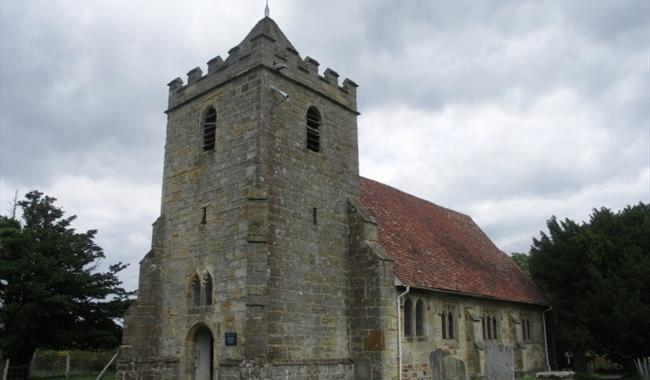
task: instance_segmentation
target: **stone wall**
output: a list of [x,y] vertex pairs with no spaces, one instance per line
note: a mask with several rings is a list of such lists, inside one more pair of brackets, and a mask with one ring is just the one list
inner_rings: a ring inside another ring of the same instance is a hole
[[[269,301],[267,314],[268,348],[268,361],[325,360],[349,358],[347,300],[349,243],[348,238],[347,199],[358,199],[358,178],[356,114],[307,87],[289,80],[282,75],[266,71],[267,88],[274,86],[289,94],[290,98],[286,102],[269,91],[264,105],[265,117],[265,146],[268,150],[261,161],[265,164],[263,178],[268,190],[269,224]],[[316,107],[321,115],[320,136],[320,151],[316,152],[306,149],[306,111],[312,106]]]
[[[209,328],[215,340],[215,363],[244,359],[245,334],[239,335],[239,344],[234,347],[225,347],[223,336],[225,332],[241,333],[246,323],[246,305],[249,245],[247,215],[257,162],[257,151],[260,110],[261,75],[259,71],[237,77],[201,96],[168,112],[161,214],[160,220],[165,225],[154,229],[153,240],[155,259],[147,257],[141,263],[140,299],[126,317],[126,324],[155,331],[137,335],[138,347],[126,347],[120,359],[125,368],[135,358],[148,358],[146,346],[160,364],[146,366],[153,368],[167,368],[160,363],[177,361],[181,378],[189,378],[192,370],[192,329],[200,324]],[[205,280],[207,272],[213,278],[213,304],[193,306],[191,298],[191,279],[194,274]],[[214,107],[217,112],[216,145],[214,150],[203,152],[203,135],[202,120],[208,106]],[[147,314],[149,291],[156,293],[157,303],[147,326],[140,322]],[[124,342],[126,346],[132,344],[126,334]],[[206,221],[202,222],[205,207]]]
[[[170,111],[167,133],[162,201],[162,210],[166,223],[162,286],[163,302],[161,345],[161,356],[179,357],[183,368],[189,370],[192,357],[189,351],[192,337],[188,335],[192,327],[200,322],[210,329],[215,339],[215,362],[243,359],[246,337],[243,333],[246,320],[247,274],[249,249],[247,216],[251,187],[254,181],[257,158],[257,137],[260,119],[259,104],[261,94],[261,75],[259,71],[238,77],[185,105]],[[190,305],[191,277],[195,272],[203,279],[208,272],[213,279],[213,304],[196,307]],[[215,107],[217,114],[216,145],[214,150],[205,152],[202,148],[203,129],[200,123],[208,106]],[[223,335],[227,332],[238,333],[238,346],[225,347]],[[201,224],[203,208],[206,208],[206,222]]]
[[[488,345],[501,343],[512,347],[515,355],[515,372],[520,373],[531,373],[546,368],[542,319],[542,308],[536,306],[488,300],[435,292],[412,290],[408,296],[414,304],[419,299],[424,300],[424,335],[418,336],[404,337],[402,330],[403,360],[403,369],[404,379],[431,379],[431,371],[428,360],[431,352],[440,349],[463,361],[471,378],[483,378],[485,369],[485,350]],[[498,316],[498,340],[484,340],[480,316],[484,310],[496,311]],[[443,339],[441,313],[445,305],[453,307],[456,312],[455,339]],[[531,339],[524,340],[521,331],[520,315],[526,315],[531,321]],[[415,333],[415,313],[413,313],[413,330]]]
[[393,260],[378,242],[378,229],[374,220],[360,205],[350,202],[348,209],[351,229],[350,238],[351,249],[349,258],[350,276],[350,293],[349,302],[351,351],[355,361],[358,380],[381,379],[394,379],[397,375],[397,367],[396,292],[394,284]]
[[252,380],[265,379],[284,380],[307,379],[323,379],[354,380],[352,365],[349,361],[324,361],[322,362],[299,361],[290,363],[265,363],[243,362],[236,366],[227,369],[223,368],[219,380]]

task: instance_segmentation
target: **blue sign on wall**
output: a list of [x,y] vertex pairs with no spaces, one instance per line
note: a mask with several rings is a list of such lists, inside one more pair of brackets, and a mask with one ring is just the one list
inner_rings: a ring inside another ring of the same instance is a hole
[[237,334],[233,332],[226,332],[225,335],[225,346],[236,346],[237,344]]

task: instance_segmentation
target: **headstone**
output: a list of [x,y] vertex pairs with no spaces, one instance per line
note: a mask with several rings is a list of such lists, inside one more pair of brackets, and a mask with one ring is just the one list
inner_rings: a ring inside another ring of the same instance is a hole
[[547,371],[545,372],[540,372],[536,374],[536,378],[539,379],[552,379],[569,380],[573,380],[574,378],[575,373],[571,371]]
[[467,372],[464,362],[451,354],[440,349],[437,350],[430,353],[429,358],[429,364],[432,371],[432,380],[467,380]]
[[512,346],[501,344],[495,344],[486,346],[485,361],[485,372],[486,380],[514,380],[515,373],[514,364],[514,354]]
[[372,369],[371,362],[370,358],[363,356],[356,358],[354,362],[355,380],[372,380]]

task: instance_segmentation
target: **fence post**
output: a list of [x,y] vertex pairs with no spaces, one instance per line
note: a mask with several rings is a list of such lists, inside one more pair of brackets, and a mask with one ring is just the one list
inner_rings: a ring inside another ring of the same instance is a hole
[[5,366],[3,372],[3,380],[7,380],[9,367],[10,363],[10,359],[8,357],[5,362]]
[[67,354],[66,359],[65,376],[66,379],[69,379],[70,371],[70,356],[71,355]]
[[34,365],[39,349],[36,349],[34,352],[30,361],[29,370],[30,373],[32,373],[34,369]]

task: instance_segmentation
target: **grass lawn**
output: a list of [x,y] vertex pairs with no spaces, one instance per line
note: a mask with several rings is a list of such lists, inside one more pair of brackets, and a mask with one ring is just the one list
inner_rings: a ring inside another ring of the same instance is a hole
[[[575,379],[580,380],[599,380],[604,379],[604,378],[597,375],[592,375],[580,373],[576,374]],[[632,376],[627,376],[623,378],[619,379],[620,380],[641,380],[640,376],[634,375]],[[528,376],[524,377],[520,377],[515,380],[536,380],[534,376]]]

